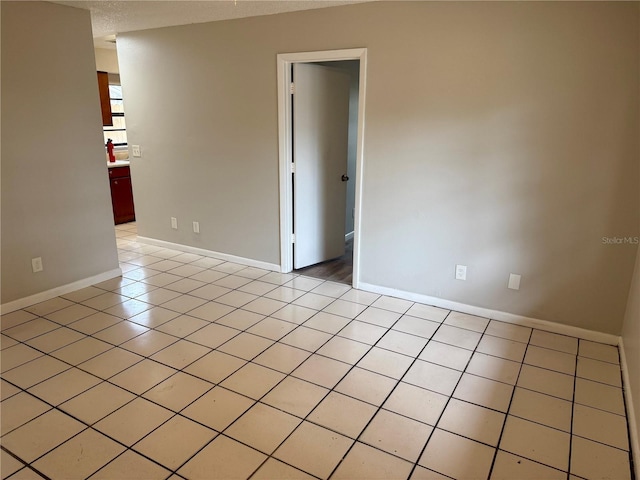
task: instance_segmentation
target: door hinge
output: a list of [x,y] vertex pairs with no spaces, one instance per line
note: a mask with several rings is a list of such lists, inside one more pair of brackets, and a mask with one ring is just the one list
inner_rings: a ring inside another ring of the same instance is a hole
[[292,82],[290,85],[290,94],[294,94],[295,92],[295,84]]
[[295,244],[296,236],[294,232],[291,236],[292,245],[293,244]]
[[291,163],[291,173],[295,173],[296,172],[295,163]]

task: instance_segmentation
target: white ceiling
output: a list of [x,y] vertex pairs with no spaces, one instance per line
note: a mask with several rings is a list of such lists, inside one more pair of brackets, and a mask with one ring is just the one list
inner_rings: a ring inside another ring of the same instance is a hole
[[153,0],[100,0],[94,1],[74,0],[52,2],[90,10],[94,37],[96,46],[104,47],[114,46],[104,40],[114,39],[113,34],[125,32],[177,25],[181,25],[255,16],[357,3],[364,0],[205,0],[198,1],[186,0],[157,1]]

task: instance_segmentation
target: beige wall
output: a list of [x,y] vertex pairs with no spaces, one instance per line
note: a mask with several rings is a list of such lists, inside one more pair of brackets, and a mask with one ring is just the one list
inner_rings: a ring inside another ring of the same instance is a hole
[[119,67],[118,62],[117,53],[116,49],[100,48],[95,48],[95,55],[96,67],[97,71],[101,71],[110,73],[115,74],[119,74]]
[[[279,264],[276,53],[368,47],[361,241],[361,282],[616,334],[620,334],[636,245],[603,245],[602,237],[638,235],[638,83],[639,79],[638,2],[379,2],[295,13],[137,32],[119,36],[118,47],[130,142],[142,145],[143,157],[131,166],[141,235]],[[520,292],[506,289],[510,272],[523,275]],[[468,281],[453,279],[455,263],[468,265]],[[181,229],[170,230],[169,216],[179,217]],[[199,220],[202,234],[190,233],[191,220]]]
[[[1,300],[3,304],[103,273],[118,267],[106,165],[103,152],[101,119],[89,11],[42,2],[3,2],[1,6],[2,118],[1,161],[1,269],[2,279]],[[42,257],[45,271],[34,274],[31,268],[32,257]]]

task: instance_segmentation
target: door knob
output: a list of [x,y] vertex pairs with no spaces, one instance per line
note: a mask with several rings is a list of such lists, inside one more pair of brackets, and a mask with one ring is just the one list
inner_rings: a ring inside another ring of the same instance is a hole
[[349,180],[349,177],[345,174],[343,174],[341,178],[342,181],[345,182]]

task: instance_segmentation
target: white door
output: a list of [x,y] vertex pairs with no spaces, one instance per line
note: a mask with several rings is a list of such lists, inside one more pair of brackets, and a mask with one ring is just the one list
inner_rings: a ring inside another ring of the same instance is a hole
[[349,105],[349,89],[350,79],[347,73],[329,67],[312,64],[295,63],[293,67],[293,81],[295,88],[293,99],[293,158],[295,166],[293,195],[294,203],[294,268],[301,268],[341,256],[345,253],[345,223]]

